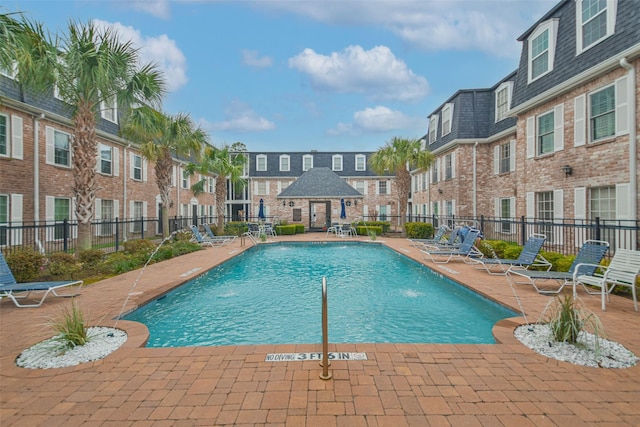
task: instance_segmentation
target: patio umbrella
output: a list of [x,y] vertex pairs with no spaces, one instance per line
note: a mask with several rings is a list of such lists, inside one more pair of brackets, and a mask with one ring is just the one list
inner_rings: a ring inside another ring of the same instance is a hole
[[340,218],[342,219],[346,218],[346,208],[344,199],[341,199],[340,204],[341,202],[341,209]]
[[265,219],[264,208],[264,200],[262,199],[260,199],[259,204],[259,208],[258,217],[260,220],[264,220]]

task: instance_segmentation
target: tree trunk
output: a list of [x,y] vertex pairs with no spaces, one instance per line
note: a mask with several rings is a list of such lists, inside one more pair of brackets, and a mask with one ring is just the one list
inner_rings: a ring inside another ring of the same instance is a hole
[[405,234],[404,226],[405,224],[407,207],[411,182],[411,177],[409,171],[405,168],[401,168],[396,171],[396,179],[398,195],[399,205],[399,215],[400,219],[399,222],[401,230],[402,236],[406,235]]
[[226,189],[226,177],[218,175],[216,178],[215,187],[215,198],[217,218],[217,226],[216,235],[224,235],[225,215]]
[[171,204],[171,201],[169,193],[170,192],[173,163],[169,150],[168,149],[159,155],[155,165],[156,183],[160,193],[162,220],[162,234],[163,240],[169,236],[169,208]]
[[80,106],[74,118],[74,137],[72,143],[72,156],[74,185],[73,190],[75,197],[75,211],[78,224],[77,251],[91,249],[91,222],[94,216],[96,189],[96,183],[95,179],[97,158],[97,143],[95,137],[95,116],[89,102],[85,101]]

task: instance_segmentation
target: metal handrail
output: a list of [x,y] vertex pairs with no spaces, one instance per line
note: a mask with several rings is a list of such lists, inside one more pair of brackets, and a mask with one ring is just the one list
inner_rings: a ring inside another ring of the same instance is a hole
[[320,365],[323,369],[321,374],[319,375],[320,379],[327,380],[332,378],[332,374],[327,370],[330,364],[328,354],[328,315],[327,292],[327,288],[326,277],[323,277],[322,282],[322,348],[322,361]]

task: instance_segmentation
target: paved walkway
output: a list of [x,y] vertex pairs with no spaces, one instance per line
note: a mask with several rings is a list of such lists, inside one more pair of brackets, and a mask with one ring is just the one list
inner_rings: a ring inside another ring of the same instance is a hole
[[[524,321],[520,318],[508,319],[493,328],[498,345],[390,344],[331,344],[330,351],[367,352],[367,361],[333,361],[331,366],[332,380],[318,379],[322,371],[317,362],[264,362],[267,353],[320,352],[321,345],[274,345],[229,347],[143,348],[148,333],[144,326],[120,320],[117,325],[127,331],[129,338],[123,347],[102,360],[62,369],[32,370],[16,367],[14,360],[22,350],[54,334],[47,323],[69,299],[49,298],[42,307],[17,309],[11,301],[0,301],[0,426],[12,426],[184,426],[207,425],[262,426],[562,426],[592,425],[609,426],[640,426],[640,367],[616,370],[581,367],[543,357],[522,346],[513,336],[513,328]],[[84,311],[99,325],[112,326],[128,294],[132,294],[126,306],[127,311],[159,295],[246,249],[238,240],[232,247],[211,248],[149,267],[131,290],[140,273],[132,272],[85,287],[77,299]],[[631,301],[614,296],[605,313],[600,310],[598,297],[585,296],[586,303],[601,317],[609,337],[640,355],[640,313],[634,312]],[[442,266],[426,265],[519,312],[506,278],[487,275],[457,261]],[[535,320],[550,297],[540,295],[527,285],[516,288],[530,321]],[[403,239],[382,239],[391,248],[422,262],[420,254]],[[278,240],[325,240],[325,234],[312,233]]]

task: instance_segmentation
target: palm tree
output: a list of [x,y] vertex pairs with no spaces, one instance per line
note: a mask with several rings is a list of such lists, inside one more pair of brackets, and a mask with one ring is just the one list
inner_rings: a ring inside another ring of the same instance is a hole
[[140,144],[141,153],[146,159],[154,163],[155,179],[160,193],[161,203],[162,231],[165,238],[169,235],[169,220],[168,209],[171,204],[170,191],[174,157],[186,156],[194,159],[198,158],[203,146],[207,144],[209,137],[203,130],[195,126],[188,114],[166,115],[147,106],[143,106],[132,110],[130,114],[122,127],[122,132],[124,136]]
[[[198,169],[203,174],[216,174],[215,189],[215,199],[216,211],[218,220],[216,234],[223,235],[224,231],[225,206],[226,198],[226,185],[227,179],[234,184],[244,185],[243,172],[246,160],[244,145],[240,143],[235,143],[230,148],[227,144],[220,148],[213,146],[206,147],[203,154],[202,161]],[[203,191],[204,182],[200,181],[192,187],[194,194],[198,194]]]
[[427,169],[433,163],[433,156],[431,152],[426,150],[421,150],[421,144],[420,140],[394,137],[391,141],[374,153],[369,159],[369,163],[374,172],[381,175],[390,171],[395,172],[399,206],[400,224],[403,234],[409,195],[411,187],[411,176],[409,168],[413,169],[422,170]]
[[101,109],[107,106],[125,114],[132,105],[159,103],[164,92],[164,80],[155,64],[140,65],[138,50],[129,42],[120,41],[118,34],[110,28],[100,29],[92,22],[85,24],[69,22],[68,33],[52,41],[40,25],[23,21],[20,25],[22,32],[12,47],[17,65],[17,79],[20,84],[35,90],[50,90],[54,83],[58,97],[66,102],[71,110],[74,130],[71,144],[76,218],[78,222],[78,250],[90,249],[91,245],[91,221],[94,217],[95,202],[97,189],[95,180],[97,156],[96,126]]

